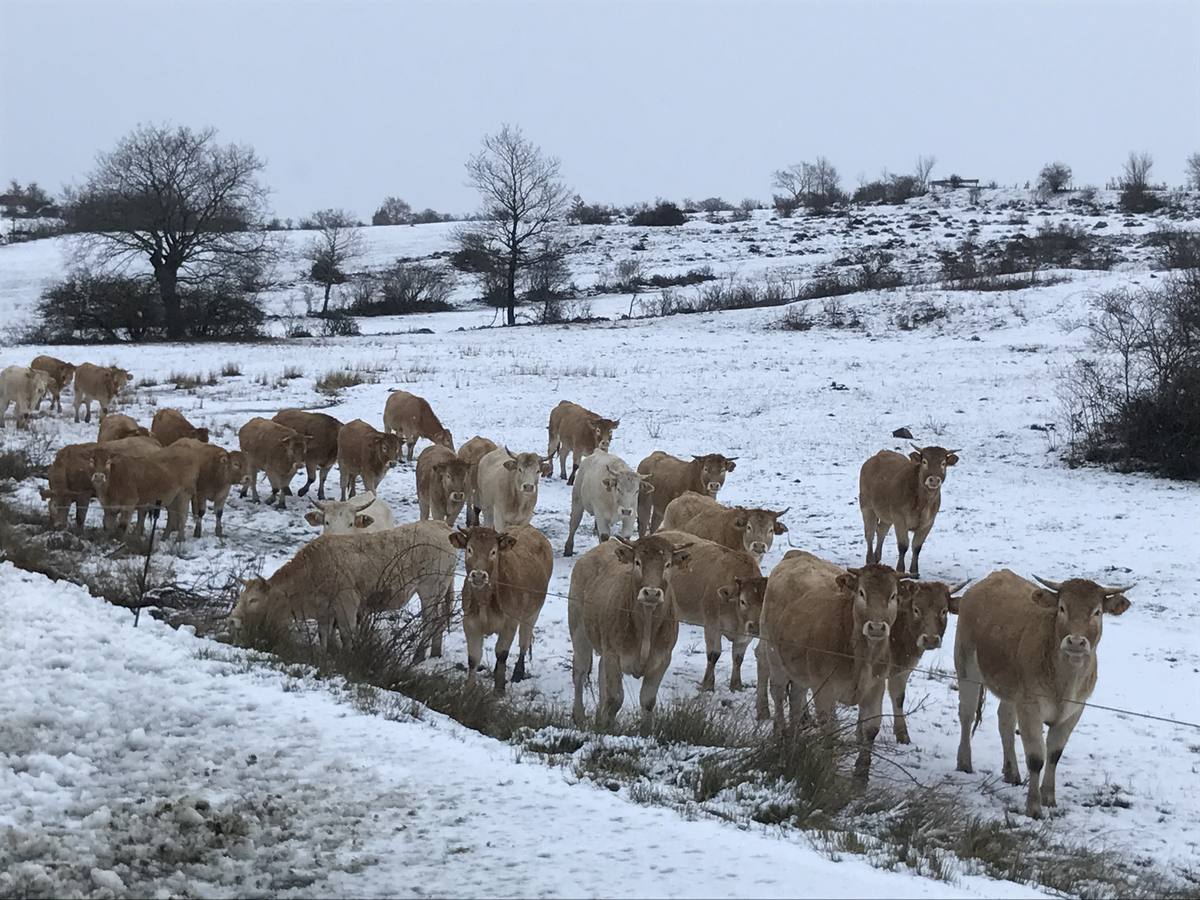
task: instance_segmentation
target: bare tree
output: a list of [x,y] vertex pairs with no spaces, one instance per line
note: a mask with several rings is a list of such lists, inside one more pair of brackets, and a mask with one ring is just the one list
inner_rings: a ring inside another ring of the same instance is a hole
[[122,267],[138,257],[149,260],[159,292],[169,339],[178,339],[184,333],[179,284],[199,284],[228,272],[261,269],[274,256],[275,246],[263,226],[268,192],[258,179],[264,165],[251,146],[217,143],[215,129],[142,125],[121,139],[114,150],[98,155],[96,166],[81,187],[67,193],[67,216],[72,228],[80,233],[81,250],[103,266]]
[[1124,165],[1121,182],[1122,188],[1127,191],[1141,193],[1145,193],[1149,186],[1149,175],[1153,165],[1153,157],[1147,152],[1136,153],[1131,151]]
[[1188,187],[1196,190],[1200,190],[1200,151],[1192,154],[1187,158],[1185,168],[1187,183]]
[[823,212],[830,206],[845,199],[840,187],[840,176],[836,168],[827,158],[820,156],[813,162],[802,162],[773,173],[772,186],[787,193],[785,199],[795,206],[807,206],[814,212]]
[[936,157],[932,155],[922,155],[917,158],[914,175],[919,194],[925,194],[928,190],[930,176],[936,163]]
[[310,277],[316,283],[324,287],[324,296],[321,314],[327,314],[332,286],[345,283],[347,276],[345,270],[346,264],[362,254],[362,238],[352,214],[343,209],[326,209],[315,212],[312,217],[312,225],[319,233],[306,248],[305,259],[311,262]]
[[555,223],[564,218],[571,194],[561,179],[559,159],[543,155],[541,149],[525,138],[519,127],[504,124],[498,133],[483,137],[482,150],[467,161],[468,184],[479,192],[482,200],[480,220],[458,234],[462,250],[477,252],[481,249],[494,260],[497,271],[504,276],[504,299],[507,310],[507,324],[515,325],[516,290],[520,273],[540,264],[546,252],[562,253],[561,245],[552,239]]

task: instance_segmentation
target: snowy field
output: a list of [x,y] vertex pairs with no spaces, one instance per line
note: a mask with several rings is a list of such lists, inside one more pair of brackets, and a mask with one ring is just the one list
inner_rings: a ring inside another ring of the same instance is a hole
[[[379,427],[388,390],[403,388],[426,397],[460,442],[475,434],[544,454],[548,410],[565,398],[621,420],[611,449],[633,465],[652,450],[739,456],[720,498],[728,503],[784,508],[789,531],[763,560],[765,573],[794,545],[848,566],[861,562],[864,548],[856,495],[860,463],[880,448],[909,449],[890,434],[906,426],[920,443],[962,448],[921,561],[923,577],[956,582],[1008,566],[1025,575],[1136,583],[1129,613],[1106,623],[1095,704],[1188,722],[1200,721],[1200,562],[1194,529],[1200,485],[1063,465],[1054,424],[1062,426],[1055,377],[1085,346],[1081,328],[1091,292],[1152,278],[1138,241],[1155,223],[1109,215],[1110,231],[1127,235],[1129,260],[1112,272],[1063,272],[1064,283],[1018,291],[979,293],[914,287],[842,298],[862,327],[785,332],[771,328],[783,310],[770,309],[544,328],[466,330],[490,321],[493,313],[465,305],[459,312],[363,323],[378,333],[359,338],[238,345],[0,349],[0,364],[27,363],[37,352],[128,367],[139,382],[120,409],[148,424],[156,407],[177,406],[229,448],[245,420],[289,406],[319,407],[345,421],[360,417]],[[146,621],[134,632],[127,613],[6,567],[0,570],[0,677],[15,689],[0,700],[6,735],[0,820],[31,860],[38,846],[96,861],[60,883],[67,892],[120,891],[99,849],[111,819],[145,816],[129,802],[143,793],[148,805],[203,796],[211,816],[237,808],[280,864],[270,878],[295,872],[295,884],[227,881],[266,876],[232,852],[221,870],[160,878],[150,889],[177,893],[186,882],[214,896],[236,894],[241,884],[300,894],[414,893],[756,895],[999,895],[1007,886],[961,878],[953,886],[820,859],[804,842],[649,810],[532,764],[514,764],[512,750],[442,721],[386,721],[352,712],[317,685],[284,693],[278,677],[238,667],[234,651]],[[1058,837],[1180,873],[1200,869],[1200,729],[1090,708],[1072,737],[1059,772],[1059,806],[1049,826]],[[755,218],[754,234],[779,234],[752,253],[740,232],[699,222],[682,229],[598,228],[578,268],[578,282],[593,280],[637,237],[649,232],[648,271],[680,272],[701,263],[748,278],[783,265],[815,273],[852,249],[895,238],[900,265],[920,270],[977,226],[983,239],[1015,232],[1008,210],[941,209],[952,223],[910,234],[909,208],[861,213],[869,228]],[[893,746],[887,725],[880,738],[888,752],[924,783],[954,791],[980,816],[1020,818],[1026,789],[1002,784],[994,700],[975,739],[976,774],[956,773],[957,699],[950,678],[916,673],[909,688],[911,747]],[[269,574],[311,536],[298,498],[283,512],[231,497],[224,542],[207,535],[170,560],[179,581],[260,558]],[[570,702],[570,655],[564,597],[551,595],[541,616],[530,679],[512,687],[515,696]],[[57,240],[0,248],[0,298],[17,322],[28,315],[40,285],[60,276],[65,244]],[[566,596],[572,561],[562,558],[571,490],[556,478],[543,483],[534,520],[557,551],[551,593]],[[706,661],[701,629],[684,626],[661,698],[694,697]],[[433,253],[449,245],[444,226],[370,230],[377,260]],[[403,522],[417,517],[413,467],[388,474],[379,491]],[[55,447],[94,438],[94,429],[68,417],[36,422]],[[370,381],[328,399],[313,389],[317,377],[345,368],[359,368]],[[913,331],[897,331],[893,319],[917,302],[945,308],[946,316]],[[186,392],[170,385],[171,374],[216,373],[230,361],[242,372]],[[753,696],[729,693],[726,650],[713,702],[753,712]],[[922,668],[952,673],[953,620],[942,650],[924,655]],[[267,808],[274,793],[300,812],[284,835]],[[16,500],[41,509],[37,481],[16,486]],[[466,643],[456,634],[441,666],[463,665]],[[615,316],[629,297],[596,298],[594,313]],[[880,765],[872,777],[899,781],[899,774]],[[585,522],[578,553],[596,541]]]

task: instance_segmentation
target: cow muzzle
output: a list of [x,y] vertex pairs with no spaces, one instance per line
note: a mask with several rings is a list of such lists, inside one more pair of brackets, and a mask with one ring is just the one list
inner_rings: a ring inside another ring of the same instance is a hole
[[708,482],[706,486],[708,494],[715,496],[719,491],[722,486],[721,482]]
[[932,491],[940,489],[942,481],[940,477],[930,475],[924,480],[924,484],[927,489]]
[[1092,649],[1090,640],[1084,636],[1076,635],[1066,635],[1060,643],[1060,649],[1063,655],[1070,661],[1076,664],[1081,664],[1091,657]]
[[489,575],[485,570],[473,569],[469,574],[468,578],[471,584],[476,587],[482,587],[487,585],[490,580]]
[[625,518],[630,518],[634,516],[634,510],[631,508],[620,508],[618,511],[620,517]]
[[917,647],[921,650],[939,649],[941,645],[941,637],[937,635],[923,634],[917,638]]
[[746,633],[751,636],[757,636],[759,632],[759,623],[752,621],[747,621],[745,628]]
[[450,501],[454,503],[460,503],[464,502],[465,497],[464,493],[460,492],[452,492],[449,496]]
[[647,587],[642,587],[639,591],[637,596],[639,602],[647,606],[657,606],[662,603],[665,595],[663,590],[659,588]]
[[761,556],[766,553],[767,549],[765,542],[759,541],[755,541],[750,544],[749,552]]
[[521,493],[533,493],[536,488],[536,483],[525,483],[520,486]]
[[868,641],[876,642],[884,640],[888,638],[890,631],[889,623],[878,621],[869,621],[864,623],[862,630],[863,635]]

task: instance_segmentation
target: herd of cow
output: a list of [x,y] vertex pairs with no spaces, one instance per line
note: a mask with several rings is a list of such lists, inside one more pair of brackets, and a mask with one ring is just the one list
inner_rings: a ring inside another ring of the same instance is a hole
[[[849,569],[792,549],[765,578],[759,567],[789,511],[725,506],[715,500],[736,460],[717,453],[683,459],[656,450],[633,469],[608,449],[618,423],[565,400],[550,412],[548,453],[518,452],[478,435],[458,447],[425,399],[400,390],[388,394],[380,431],[360,419],[345,424],[326,414],[291,408],[241,426],[238,451],[216,447],[176,409],[158,409],[149,429],[108,408],[132,375],[125,370],[39,357],[28,368],[12,366],[0,373],[0,427],[12,401],[21,425],[49,392],[52,410],[62,411],[60,391],[73,382],[75,420],[97,400],[102,415],[97,441],[60,448],[43,491],[54,525],[65,526],[71,505],[80,529],[93,496],[103,509],[105,529],[124,533],[136,512],[139,532],[147,514],[167,510],[165,530],[182,543],[190,504],[197,538],[210,502],[220,537],[225,500],[234,484],[258,501],[258,475],[265,472],[280,510],[300,467],[307,470],[300,497],[318,482],[307,521],[325,530],[269,578],[249,579],[230,617],[237,628],[256,620],[316,619],[321,644],[354,630],[359,613],[369,607],[399,608],[418,596],[427,650],[438,656],[452,604],[460,550],[466,557],[461,602],[469,681],[475,678],[486,636],[496,634],[494,687],[504,692],[511,643],[520,634],[512,681],[525,679],[534,631],[552,574],[554,551],[532,522],[541,477],[552,477],[557,454],[560,474],[572,487],[570,525],[563,556],[571,556],[584,512],[592,515],[600,542],[575,562],[568,598],[576,722],[584,722],[584,688],[599,655],[597,726],[610,725],[623,703],[623,675],[639,679],[643,728],[648,730],[682,622],[703,626],[708,660],[700,689],[713,690],[723,637],[732,643],[731,689],[740,689],[744,653],[756,637],[757,713],[782,732],[812,711],[827,722],[838,704],[858,706],[858,775],[866,778],[886,692],[891,696],[895,739],[908,743],[904,689],[923,652],[940,646],[950,614],[959,616],[954,650],[961,731],[957,768],[972,772],[970,739],[982,713],[985,688],[998,696],[1005,782],[1020,784],[1014,733],[1019,726],[1029,774],[1027,812],[1033,817],[1055,802],[1055,767],[1095,685],[1103,617],[1127,610],[1126,586],[1104,586],[1085,579],[1027,581],[1006,568],[970,586],[918,581],[919,554],[936,518],[948,469],[958,462],[957,452],[930,445],[905,455],[884,449],[862,465],[858,492],[867,548],[865,565]],[[415,464],[420,521],[398,525],[376,491],[381,480],[422,438],[431,441]],[[900,560],[895,568],[881,564],[883,540],[895,526]],[[340,473],[340,500],[325,499],[325,480],[335,462]],[[912,533],[912,564],[904,570]],[[465,506],[467,527],[456,527]]]

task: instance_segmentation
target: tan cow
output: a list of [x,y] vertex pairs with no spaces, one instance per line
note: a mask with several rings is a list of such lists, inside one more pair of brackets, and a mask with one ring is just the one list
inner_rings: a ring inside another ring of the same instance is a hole
[[730,548],[681,531],[671,531],[663,528],[656,535],[676,545],[689,544],[690,556],[687,567],[676,572],[672,584],[680,621],[704,628],[707,664],[701,687],[703,691],[715,691],[715,668],[720,657],[723,637],[731,641],[733,649],[733,667],[730,680],[730,690],[742,690],[741,668],[747,647],[758,634],[766,580],[761,575],[758,560],[744,550]]
[[498,449],[498,445],[489,439],[476,435],[460,447],[458,451],[459,458],[467,462],[469,467],[468,476],[467,526],[474,526],[479,524],[479,513],[481,509],[479,498],[478,483],[478,463],[483,457],[492,451]]
[[378,431],[361,419],[356,419],[341,427],[338,436],[338,462],[340,477],[341,501],[356,494],[356,479],[361,477],[365,491],[377,493],[379,484],[389,468],[394,467],[401,457],[402,450],[401,439],[396,435]]
[[437,444],[424,448],[418,459],[416,469],[416,486],[421,519],[431,518],[444,521],[450,526],[454,526],[466,500],[470,466],[453,452]]
[[405,391],[391,392],[387,398],[383,418],[385,432],[398,434],[402,442],[407,444],[407,458],[410,463],[413,459],[415,443],[421,438],[425,438],[452,451],[455,450],[452,433],[444,427],[425,399]]
[[[593,453],[598,449],[608,451],[613,432],[619,425],[619,420],[605,418],[571,401],[561,401],[550,413],[548,427],[549,438],[547,459],[551,461],[551,475],[553,457],[558,453],[561,476],[573,485],[582,458]],[[568,478],[565,462],[569,452],[572,456],[572,471]]]
[[230,616],[236,631],[266,620],[284,626],[293,618],[316,619],[322,648],[327,648],[334,623],[345,641],[353,634],[359,614],[369,610],[401,609],[416,594],[420,600],[424,635],[418,656],[423,657],[426,645],[432,642],[432,656],[441,656],[443,627],[448,619],[457,554],[449,539],[451,529],[442,522],[425,521],[407,524],[383,531],[320,535],[297,552],[295,556],[268,579],[249,579]]
[[775,730],[781,735],[787,728],[785,699],[790,699],[793,726],[799,721],[809,690],[818,721],[827,728],[832,722],[837,703],[858,707],[857,733],[859,748],[854,771],[857,778],[868,778],[873,744],[878,733],[890,658],[889,633],[898,613],[901,595],[915,588],[889,567],[874,565],[847,570],[802,551],[789,551],[768,577],[759,637],[769,666],[770,694],[775,707]]
[[599,693],[596,711],[596,728],[603,729],[611,726],[624,701],[623,674],[640,679],[641,733],[648,734],[652,728],[658,689],[670,663],[679,630],[678,615],[671,581],[677,570],[687,566],[690,544],[679,546],[656,535],[629,544],[616,537],[583,554],[574,567],[569,588],[568,619],[573,651],[574,722],[582,727],[586,719],[582,692],[592,670],[593,656],[599,654]]
[[259,502],[258,472],[265,472],[273,490],[267,504],[277,501],[279,509],[285,508],[285,488],[303,463],[306,446],[306,437],[292,429],[261,417],[254,417],[239,429],[239,447],[244,456],[245,477],[239,495],[244,498],[250,489],[254,502]]
[[[93,442],[65,446],[57,452],[48,472],[48,487],[41,490],[41,497],[48,501],[50,521],[55,528],[66,527],[71,505],[75,506],[76,527],[82,531],[90,501],[97,494],[92,479],[94,471],[94,452],[100,444]],[[161,449],[153,438],[133,437],[104,445],[109,452],[131,456],[147,456]]]
[[98,402],[102,416],[107,415],[109,407],[120,392],[132,379],[132,373],[117,366],[102,367],[89,363],[83,363],[76,368],[74,375],[73,401],[74,409],[74,421],[79,422],[79,406],[85,407],[84,421],[90,423],[91,405],[93,400]]
[[0,428],[4,428],[8,405],[15,404],[14,419],[18,429],[27,427],[30,415],[50,388],[53,379],[46,371],[20,366],[10,366],[0,371]]
[[496,633],[494,686],[497,693],[504,693],[506,686],[506,666],[514,637],[519,633],[519,652],[512,676],[514,684],[528,677],[526,662],[532,645],[535,626],[544,602],[553,567],[553,552],[549,542],[535,527],[525,525],[500,533],[483,526],[453,532],[449,539],[454,546],[465,551],[466,576],[462,588],[463,627],[467,643],[467,682],[472,683],[481,659],[485,637]]
[[652,493],[642,493],[639,498],[638,517],[639,537],[651,534],[660,527],[667,506],[676,498],[688,490],[715,497],[724,483],[727,474],[736,468],[735,457],[726,457],[720,454],[693,456],[690,463],[661,451],[655,451],[639,463],[638,472],[649,477],[655,489]]
[[598,536],[601,541],[607,541],[615,529],[613,525],[620,524],[620,536],[627,540],[633,538],[634,518],[640,492],[655,490],[645,477],[631,470],[624,460],[603,450],[597,450],[583,459],[576,473],[573,488],[569,532],[564,548],[564,557],[574,554],[574,539],[585,511],[593,515]]
[[179,410],[171,408],[159,408],[152,419],[151,432],[164,446],[168,446],[178,440],[186,438],[205,443],[209,441],[210,433],[208,428],[193,426],[190,422]]
[[709,495],[688,491],[673,500],[667,507],[660,528],[686,532],[733,549],[743,550],[754,555],[759,562],[772,547],[775,536],[787,533],[787,526],[779,520],[791,507],[778,511],[763,508],[727,507],[712,499]]
[[193,537],[199,538],[202,534],[202,520],[207,510],[208,504],[212,502],[215,518],[215,535],[219,538],[223,537],[223,512],[232,485],[241,483],[245,475],[245,457],[241,451],[228,451],[215,445],[185,436],[170,445],[195,455],[200,461],[199,469],[191,505],[194,521]]
[[1068,739],[1094,689],[1098,674],[1097,649],[1105,615],[1122,615],[1131,605],[1125,593],[1135,585],[1103,586],[1084,578],[1055,582],[1035,576],[1042,588],[1006,569],[993,573],[967,590],[960,602],[954,654],[958,678],[960,733],[957,769],[972,773],[971,734],[981,721],[985,688],[999,698],[998,720],[1003,752],[1003,778],[1010,785],[1021,782],[1013,730],[1019,728],[1028,770],[1027,815],[1040,818],[1044,806],[1055,807],[1056,769]]
[[537,502],[543,459],[533,452],[513,454],[505,446],[485,455],[479,462],[478,473],[480,505],[483,524],[501,533],[518,525],[529,525]]
[[95,472],[92,477],[96,492],[105,513],[106,527],[112,527],[119,535],[127,532],[132,516],[136,512],[138,534],[143,533],[146,516],[167,512],[167,519],[161,533],[163,537],[173,532],[177,543],[181,544],[185,538],[187,515],[193,499],[204,458],[178,443],[143,457],[130,457],[112,453],[101,445],[93,453]]
[[925,651],[940,648],[950,614],[958,614],[960,599],[956,595],[968,584],[969,580],[951,586],[938,582],[924,582],[914,585],[911,592],[902,593],[899,611],[890,631],[891,666],[889,670],[887,686],[893,708],[893,730],[897,743],[910,743],[904,708],[906,687],[910,676]]
[[97,441],[101,443],[118,440],[128,437],[154,437],[161,445],[165,446],[161,440],[148,429],[140,425],[131,417],[123,414],[113,413],[102,418],[99,425]]
[[[72,383],[76,367],[72,364],[48,355],[39,355],[30,363],[30,368],[45,371],[51,376],[51,383],[49,389],[51,399],[50,412],[56,411],[62,414],[61,392],[64,388]],[[34,409],[40,408],[41,399],[39,399]]]
[[913,534],[913,552],[910,571],[912,575],[919,575],[919,556],[925,540],[935,521],[941,502],[941,490],[949,467],[957,464],[959,451],[933,446],[917,448],[908,457],[885,449],[865,462],[860,470],[859,502],[867,545],[866,560],[867,565],[881,562],[884,541],[891,527],[895,526],[898,551],[897,572],[905,572],[905,555],[909,546],[909,533]]
[[306,470],[306,484],[297,491],[298,496],[305,496],[314,482],[318,480],[318,499],[325,500],[325,487],[327,476],[338,456],[338,439],[343,423],[335,417],[325,414],[296,409],[285,409],[277,413],[272,420],[304,435],[306,439],[306,448],[304,461]]

